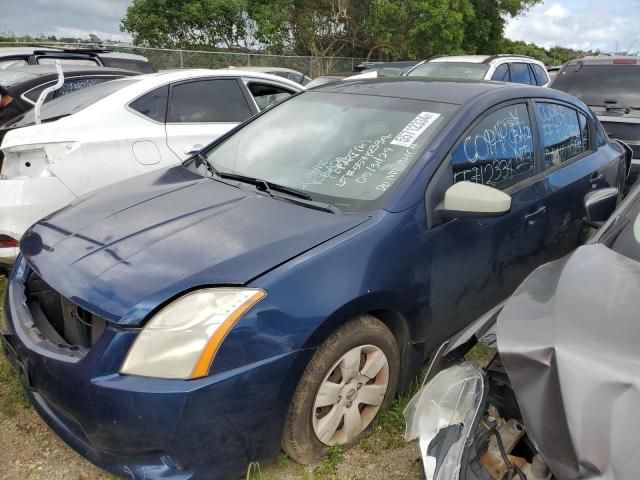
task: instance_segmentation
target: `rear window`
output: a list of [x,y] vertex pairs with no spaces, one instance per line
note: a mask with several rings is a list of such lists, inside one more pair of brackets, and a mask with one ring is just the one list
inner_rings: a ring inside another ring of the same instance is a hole
[[477,79],[484,79],[484,78],[490,66],[486,64],[467,62],[429,62],[418,66],[409,72],[408,76],[423,76],[441,78],[454,78]]
[[98,61],[90,58],[78,58],[52,57],[49,56],[45,57],[37,57],[37,63],[43,65],[48,65],[53,64],[57,61],[62,65],[71,65],[94,66],[99,65]]
[[17,84],[31,79],[36,78],[36,75],[19,71],[7,70],[0,69],[0,85],[6,87],[10,87]]
[[478,80],[482,80],[489,69],[489,65],[483,63],[461,62],[429,62],[418,66],[409,72],[409,76],[414,77],[456,78],[468,78]]
[[581,67],[577,65],[566,65],[553,81],[552,88],[567,92],[579,98],[589,106],[600,106],[631,107],[640,108],[640,65],[589,65],[585,64]]
[[[42,106],[41,111],[41,118],[43,121],[50,120],[73,114],[86,108],[100,100],[134,83],[139,80],[133,79],[128,79],[124,80],[117,80],[105,82],[79,91],[71,95],[67,95],[53,99]],[[30,110],[14,125],[19,127],[34,124],[34,110]]]

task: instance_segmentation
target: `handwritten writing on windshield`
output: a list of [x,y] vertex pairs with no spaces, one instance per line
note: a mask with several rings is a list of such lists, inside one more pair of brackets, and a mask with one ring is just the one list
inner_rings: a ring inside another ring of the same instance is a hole
[[376,186],[376,190],[384,192],[393,184],[410,163],[417,152],[418,148],[416,144],[411,144],[402,155],[391,167],[386,174],[383,181]]
[[581,133],[576,113],[573,109],[556,104],[544,103],[537,104],[537,109],[541,123],[541,128],[544,142],[545,166],[550,167],[559,164],[583,152],[586,148],[587,140]]
[[303,188],[313,185],[320,185],[330,181],[340,188],[351,182],[362,184],[385,163],[394,150],[388,145],[393,137],[388,133],[373,140],[367,139],[358,142],[343,154],[333,157],[326,157],[317,162],[305,176]]
[[521,111],[517,106],[504,109],[489,117],[490,121],[489,125],[484,124],[470,135],[466,137],[454,153],[454,182],[466,180],[493,186],[500,185],[513,180],[516,176],[533,168],[534,161],[531,128],[528,122],[521,119]]

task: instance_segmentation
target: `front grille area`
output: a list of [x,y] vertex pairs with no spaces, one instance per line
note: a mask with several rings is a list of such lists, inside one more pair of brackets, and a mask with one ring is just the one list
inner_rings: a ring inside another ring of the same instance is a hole
[[92,314],[66,299],[53,289],[32,270],[28,275],[25,285],[25,294],[28,306],[35,325],[42,336],[49,341],[61,347],[69,346],[79,348],[86,351],[92,347],[104,331],[106,323],[103,319]]

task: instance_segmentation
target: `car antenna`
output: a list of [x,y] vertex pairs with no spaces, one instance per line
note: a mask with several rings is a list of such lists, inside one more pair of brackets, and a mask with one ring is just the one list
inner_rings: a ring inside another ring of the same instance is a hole
[[43,90],[37,100],[36,104],[34,108],[34,112],[35,124],[37,125],[41,124],[41,107],[44,102],[47,95],[52,92],[59,89],[63,85],[64,81],[64,74],[60,63],[57,59],[55,62],[56,71],[58,76],[57,81],[53,86],[48,87]]

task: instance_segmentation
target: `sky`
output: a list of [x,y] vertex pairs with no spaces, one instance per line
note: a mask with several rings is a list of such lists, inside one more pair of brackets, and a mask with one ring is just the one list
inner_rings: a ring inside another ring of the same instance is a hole
[[[640,0],[545,0],[541,5],[537,5],[523,15],[507,21],[506,37],[516,40],[522,40],[546,47],[557,45],[579,49],[609,51],[623,50],[640,51]],[[114,40],[129,41],[131,37],[119,31],[119,23],[132,0],[0,0],[0,32],[12,32],[16,34],[51,34],[60,37],[87,37],[89,33],[94,33],[104,40]]]

